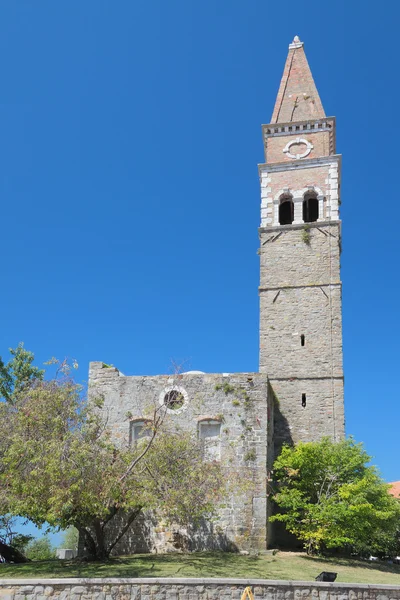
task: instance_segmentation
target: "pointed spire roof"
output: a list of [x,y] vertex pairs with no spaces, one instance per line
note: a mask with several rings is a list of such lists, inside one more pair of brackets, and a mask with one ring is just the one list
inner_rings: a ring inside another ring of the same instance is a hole
[[289,46],[289,51],[273,113],[271,123],[285,123],[295,121],[301,121],[318,119],[326,116],[305,55],[303,44],[297,35]]

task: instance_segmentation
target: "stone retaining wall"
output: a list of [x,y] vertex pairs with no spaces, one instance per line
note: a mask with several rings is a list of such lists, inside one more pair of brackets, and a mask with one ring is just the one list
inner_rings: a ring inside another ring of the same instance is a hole
[[0,600],[136,600],[240,600],[243,591],[246,586],[251,586],[256,600],[400,600],[400,586],[288,581],[200,578],[185,579],[181,578],[155,578],[149,579],[114,578],[110,579],[18,579],[0,580]]

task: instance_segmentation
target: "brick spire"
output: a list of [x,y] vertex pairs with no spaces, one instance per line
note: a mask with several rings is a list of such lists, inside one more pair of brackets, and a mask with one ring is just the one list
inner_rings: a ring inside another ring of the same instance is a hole
[[273,113],[271,123],[285,123],[295,121],[301,121],[318,119],[326,116],[316,87],[311,73],[303,47],[303,44],[296,35],[293,41],[289,46],[289,51]]

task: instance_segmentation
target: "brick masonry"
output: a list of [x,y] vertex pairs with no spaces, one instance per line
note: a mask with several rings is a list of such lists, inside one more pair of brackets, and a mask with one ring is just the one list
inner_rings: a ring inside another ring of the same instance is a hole
[[0,600],[9,600],[96,600],[240,600],[245,587],[250,585],[256,600],[400,600],[400,586],[288,581],[240,579],[194,578],[187,579],[179,578],[134,578],[116,578],[102,579],[50,579],[0,580]]
[[309,119],[316,119],[324,115],[322,104],[310,70],[304,50],[303,43],[295,39],[289,47],[289,51],[278,93],[271,121],[271,123],[290,122],[294,121],[297,122]]
[[[298,138],[303,139],[310,143],[313,147],[307,157],[311,159],[318,157],[331,155],[331,136],[330,132],[326,131],[317,132],[313,133],[309,131],[303,132],[295,130],[289,140],[291,142]],[[266,160],[270,163],[290,162],[292,159],[283,151],[288,141],[286,138],[284,143],[282,137],[268,136],[266,142],[265,150],[266,154]],[[291,153],[295,152],[296,149],[294,145],[291,149]]]

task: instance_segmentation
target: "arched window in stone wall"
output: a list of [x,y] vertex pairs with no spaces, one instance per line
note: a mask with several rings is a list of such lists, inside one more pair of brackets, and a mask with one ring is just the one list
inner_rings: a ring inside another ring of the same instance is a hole
[[279,203],[279,224],[282,225],[292,224],[294,219],[294,208],[293,197],[289,194],[281,196]]
[[304,195],[303,206],[303,221],[307,223],[310,222],[314,222],[318,220],[319,216],[319,204],[317,194],[312,191],[308,192]]
[[199,439],[201,443],[205,460],[211,461],[220,460],[221,456],[221,423],[218,419],[206,418],[199,421],[198,426],[198,431]]

